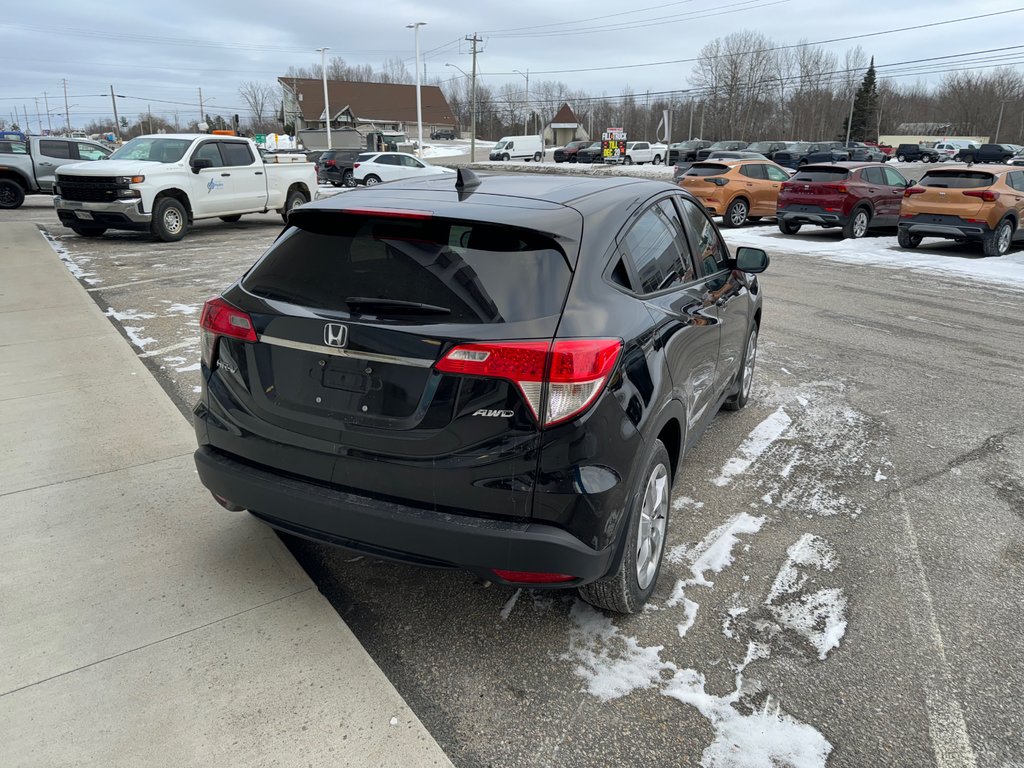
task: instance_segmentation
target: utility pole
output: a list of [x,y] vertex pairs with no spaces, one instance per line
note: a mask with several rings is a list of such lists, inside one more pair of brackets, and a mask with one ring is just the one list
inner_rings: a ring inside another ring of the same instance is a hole
[[1000,100],[1000,111],[994,138],[992,143],[998,143],[999,134],[1001,129],[1001,125],[1003,117],[1006,100]]
[[28,118],[26,106],[23,103],[23,112],[25,123],[24,131],[26,134],[30,132]]
[[322,61],[322,75],[324,102],[324,111],[328,149],[332,149],[332,143],[330,117],[328,95],[327,74],[325,60],[326,51],[330,49],[327,46],[316,50],[321,53]]
[[119,118],[116,105],[116,100],[112,83],[110,89],[113,110],[115,129],[115,134],[119,142],[121,141]]
[[415,44],[416,88],[417,124],[418,128],[417,157],[423,158],[423,133],[422,110],[421,87],[421,77],[419,40],[419,27],[426,25],[426,22],[416,22],[406,26],[415,30],[414,31]]
[[34,97],[35,104],[37,116],[37,122],[39,130],[39,135],[42,135],[43,132],[41,120],[41,115],[39,110],[38,97]]
[[68,135],[70,136],[71,131],[71,127],[69,111],[68,105],[67,90],[67,78],[62,79],[64,96],[65,110],[66,119]]
[[475,162],[475,149],[476,133],[477,111],[477,91],[476,82],[477,60],[477,44],[483,40],[474,32],[472,36],[468,36],[464,39],[472,43],[472,71],[471,80],[472,84],[471,115],[471,162]]
[[46,92],[44,92],[44,107],[46,111],[48,122],[47,121],[48,131],[51,136],[52,134],[52,127],[50,111],[48,105],[48,98]]
[[[199,123],[205,122],[205,116],[203,100],[202,91],[201,87],[198,87],[198,93],[200,113]],[[197,126],[198,128],[198,122]]]
[[693,135],[694,106],[694,100],[691,94],[690,102],[690,106],[689,127],[687,136],[687,140],[692,139]]
[[153,126],[151,109],[151,105],[147,104],[147,108],[149,127],[149,133],[153,135]]

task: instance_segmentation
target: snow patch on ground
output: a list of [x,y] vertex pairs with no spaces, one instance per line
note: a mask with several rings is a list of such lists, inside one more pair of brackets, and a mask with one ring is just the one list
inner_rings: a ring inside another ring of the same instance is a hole
[[838,262],[904,270],[908,269],[931,274],[1000,284],[1016,288],[1024,288],[1024,251],[1019,248],[1002,257],[986,258],[980,255],[980,246],[965,245],[959,246],[928,238],[922,246],[914,250],[903,249],[898,246],[895,236],[887,236],[840,240],[833,231],[809,228],[796,235],[784,235],[773,227],[756,226],[723,231],[723,236],[730,246],[748,246],[761,248],[773,255],[779,252],[807,255]]
[[184,373],[196,371],[200,370],[200,364],[201,363],[197,362],[190,365],[183,367],[177,368],[174,370],[178,373]]
[[681,496],[674,500],[672,505],[674,510],[678,511],[686,508],[701,509],[705,506],[704,502],[700,502],[688,496]]
[[847,602],[842,590],[837,588],[824,588],[811,592],[809,588],[812,578],[809,570],[832,572],[836,566],[837,559],[832,547],[824,540],[812,534],[805,534],[787,550],[787,559],[779,571],[764,603],[781,626],[792,630],[806,639],[817,651],[819,659],[824,660],[830,651],[839,645],[846,631],[847,623],[845,616]]
[[577,163],[546,163],[485,161],[473,163],[467,167],[473,170],[498,170],[508,172],[591,176],[596,177],[624,176],[673,182],[673,167],[663,165],[633,165],[629,166]]
[[130,309],[120,313],[109,306],[105,313],[106,316],[111,317],[115,320],[122,323],[127,320],[144,320],[156,317],[153,313],[144,312],[134,309]]
[[172,303],[167,309],[167,313],[186,315],[195,315],[199,310],[199,305],[192,305],[177,303]]
[[523,590],[521,588],[516,590],[506,602],[500,612],[501,620],[507,620]]
[[743,473],[763,455],[771,446],[775,442],[780,439],[792,422],[792,420],[781,406],[753,430],[741,444],[738,449],[739,455],[729,459],[721,471],[720,475],[713,482],[720,487],[724,487],[736,476]]
[[149,337],[144,337],[140,335],[145,329],[141,327],[123,326],[122,327],[133,344],[143,350],[148,345],[156,342],[156,339]]
[[733,562],[732,550],[739,541],[738,535],[757,533],[765,523],[765,517],[753,517],[745,513],[738,513],[706,536],[701,542],[692,548],[684,546],[674,547],[668,554],[669,562],[679,563],[689,559],[692,579],[680,583],[685,586],[694,585],[713,587],[713,582],[707,581],[706,572],[719,573]]
[[583,679],[589,693],[605,702],[624,696],[635,690],[652,688],[662,683],[662,671],[675,672],[676,666],[659,658],[664,646],[643,647],[634,638],[623,634],[606,615],[577,600],[569,613],[574,625],[570,632],[568,653],[562,657],[576,662],[575,673]]

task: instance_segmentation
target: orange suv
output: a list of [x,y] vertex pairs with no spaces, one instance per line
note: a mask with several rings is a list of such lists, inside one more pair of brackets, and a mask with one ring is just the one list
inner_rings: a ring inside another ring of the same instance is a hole
[[917,184],[905,190],[898,228],[898,242],[902,248],[917,248],[924,237],[935,237],[981,243],[985,256],[1001,256],[1008,252],[1014,240],[1024,236],[1020,225],[1024,211],[1024,171],[1005,166],[986,167],[983,171],[976,166],[959,166],[939,169],[929,169]]
[[755,221],[765,216],[775,216],[778,196],[782,183],[789,180],[790,174],[775,163],[765,160],[748,159],[722,160],[695,162],[677,183],[698,199],[711,214],[721,216],[724,227],[740,227],[748,220]]

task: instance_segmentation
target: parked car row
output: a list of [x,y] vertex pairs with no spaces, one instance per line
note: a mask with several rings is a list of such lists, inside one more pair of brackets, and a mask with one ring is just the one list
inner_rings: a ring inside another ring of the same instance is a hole
[[871,229],[897,228],[900,247],[917,248],[924,237],[937,237],[962,242],[980,243],[986,256],[1004,256],[1014,241],[1024,239],[1024,171],[1014,166],[949,166],[928,170],[918,183],[909,180],[893,168],[875,163],[845,161],[803,165],[791,178],[778,164],[764,159],[721,159],[695,163],[678,179],[678,184],[700,200],[710,214],[722,217],[723,226],[732,228],[773,215],[782,234],[795,235],[805,226],[840,229],[844,238],[861,238]]
[[[597,163],[604,162],[602,141],[573,141],[560,148],[556,148],[554,152],[554,162],[559,163],[565,162],[572,163]],[[627,142],[625,156],[621,159],[622,164],[630,165],[634,164],[641,165],[648,163],[658,165],[665,161],[666,155],[666,148],[664,144],[658,144],[646,141]]]

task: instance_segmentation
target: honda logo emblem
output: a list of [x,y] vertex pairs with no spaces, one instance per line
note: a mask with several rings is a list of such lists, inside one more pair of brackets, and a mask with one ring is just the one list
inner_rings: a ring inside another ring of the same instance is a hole
[[343,347],[347,346],[348,329],[345,325],[334,323],[327,323],[324,329],[324,343],[329,346],[338,347]]

